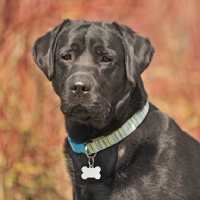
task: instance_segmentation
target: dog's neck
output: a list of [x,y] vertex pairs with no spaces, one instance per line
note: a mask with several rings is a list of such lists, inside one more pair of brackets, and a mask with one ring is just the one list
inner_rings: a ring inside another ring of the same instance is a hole
[[[107,135],[111,133],[115,130],[119,128],[135,113],[142,108],[143,108],[147,100],[147,96],[146,92],[141,92],[146,90],[144,90],[139,89],[144,86],[143,85],[141,79],[139,79],[135,87],[136,88],[132,88],[131,92],[124,97],[124,99],[120,100],[124,102],[117,101],[113,107],[116,109],[113,109],[109,116],[107,121],[109,122],[106,126],[101,129],[96,128],[92,126],[90,126],[84,125],[74,121],[69,120],[65,118],[67,131],[69,135],[75,142],[79,143],[88,142],[95,138]],[[123,108],[119,106],[123,104]],[[114,118],[114,116],[118,116],[118,118]]]

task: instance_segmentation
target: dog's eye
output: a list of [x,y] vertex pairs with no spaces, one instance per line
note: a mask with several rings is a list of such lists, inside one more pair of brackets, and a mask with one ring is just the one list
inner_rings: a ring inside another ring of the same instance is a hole
[[111,60],[109,57],[105,56],[103,56],[101,60],[101,62],[110,62]]
[[68,54],[61,56],[62,59],[67,60],[71,60],[71,54]]

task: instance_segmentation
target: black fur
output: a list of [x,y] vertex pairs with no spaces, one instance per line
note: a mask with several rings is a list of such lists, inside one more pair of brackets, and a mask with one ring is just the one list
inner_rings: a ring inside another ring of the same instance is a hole
[[[55,90],[61,100],[61,108],[66,120],[66,128],[68,133],[76,143],[87,142],[100,136],[107,135],[119,128],[136,112],[143,107],[147,100],[147,96],[140,75],[149,64],[154,53],[154,49],[149,41],[127,27],[116,23],[77,21],[66,20],[60,25],[37,40],[33,48],[33,53],[35,61],[52,83]],[[88,165],[86,156],[82,154],[75,154],[66,139],[65,145],[65,154],[67,158],[67,165],[73,186],[73,195],[75,200],[127,200],[131,199],[138,200],[200,200],[200,144],[183,131],[174,121],[151,104],[146,118],[139,127],[126,138],[117,144],[98,153],[95,159],[95,166],[101,166],[101,180],[90,179],[86,180],[81,179],[81,168]]]

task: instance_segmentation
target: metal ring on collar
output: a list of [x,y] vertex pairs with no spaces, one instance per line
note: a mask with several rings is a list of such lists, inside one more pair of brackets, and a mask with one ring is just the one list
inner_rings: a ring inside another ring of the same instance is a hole
[[96,153],[91,156],[88,155],[89,152],[88,151],[87,144],[85,147],[85,153],[88,159],[93,158],[98,154]]

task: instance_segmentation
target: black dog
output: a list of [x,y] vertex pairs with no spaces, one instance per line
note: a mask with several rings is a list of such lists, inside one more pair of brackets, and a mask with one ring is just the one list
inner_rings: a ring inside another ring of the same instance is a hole
[[61,100],[61,108],[66,120],[66,128],[70,137],[66,140],[65,151],[67,163],[73,186],[73,195],[75,200],[151,200],[200,200],[200,144],[193,139],[180,129],[174,121],[147,101],[147,96],[140,75],[149,64],[154,53],[154,49],[149,41],[127,27],[116,23],[77,21],[67,20],[37,40],[33,48],[33,54],[35,61],[52,83],[55,91]]

